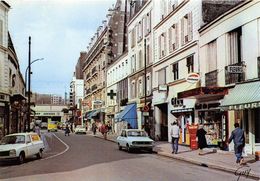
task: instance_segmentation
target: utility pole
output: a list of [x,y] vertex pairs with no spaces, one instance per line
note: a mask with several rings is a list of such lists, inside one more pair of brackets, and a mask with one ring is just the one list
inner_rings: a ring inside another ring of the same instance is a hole
[[31,103],[31,36],[29,36],[29,48],[28,63],[29,68],[28,81],[28,108],[27,123],[27,130],[29,133],[30,129],[30,119],[31,111],[30,107]]

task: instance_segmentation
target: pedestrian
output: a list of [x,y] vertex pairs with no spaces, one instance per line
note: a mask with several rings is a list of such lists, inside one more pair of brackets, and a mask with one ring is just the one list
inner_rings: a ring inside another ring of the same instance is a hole
[[206,136],[204,136],[208,133],[204,130],[204,125],[202,124],[203,125],[199,125],[199,129],[197,130],[196,137],[198,143],[199,151],[199,155],[203,155],[203,149],[207,147],[207,145]]
[[97,127],[95,123],[93,123],[92,126],[93,135],[96,135],[96,131]]
[[106,124],[102,124],[101,129],[100,127],[100,131],[104,137],[104,139],[107,139],[107,130],[108,132],[107,125]]
[[244,159],[242,155],[243,149],[245,145],[245,138],[244,131],[239,127],[239,123],[235,123],[234,125],[235,129],[233,130],[229,139],[228,141],[229,145],[232,141],[233,139],[234,145],[235,154],[236,158],[236,163],[240,164],[240,165],[244,164]]
[[178,145],[180,133],[179,125],[178,127],[177,122],[174,121],[171,125],[172,125],[170,134],[172,139],[172,152],[173,154],[177,154],[178,152]]
[[34,131],[36,133],[41,137],[40,130],[40,126],[37,124],[35,124]]
[[67,124],[65,128],[65,136],[69,136],[70,130],[68,124]]
[[131,127],[130,123],[127,124],[127,129],[132,129],[132,125]]

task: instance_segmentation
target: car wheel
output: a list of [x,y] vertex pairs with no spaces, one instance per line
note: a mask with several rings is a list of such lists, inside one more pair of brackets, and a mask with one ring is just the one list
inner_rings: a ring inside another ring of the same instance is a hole
[[127,151],[127,152],[131,153],[132,151],[132,150],[128,144],[126,145]]
[[39,151],[36,155],[38,159],[41,159],[43,155],[43,151],[41,150],[39,150]]
[[18,158],[18,162],[19,164],[23,164],[25,160],[25,155],[22,151],[22,154],[21,152]]
[[118,145],[119,150],[122,150],[122,146],[120,146],[119,142]]

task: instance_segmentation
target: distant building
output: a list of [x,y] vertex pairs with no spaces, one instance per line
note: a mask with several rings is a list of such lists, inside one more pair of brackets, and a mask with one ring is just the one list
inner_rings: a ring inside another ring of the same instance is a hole
[[87,53],[83,51],[81,53],[80,51],[80,56],[76,65],[75,70],[75,78],[78,79],[83,79],[83,72],[82,72],[84,61],[86,57]]
[[63,105],[64,103],[64,98],[63,100],[62,96],[57,95],[53,94],[55,95],[51,95],[51,104],[54,105]]

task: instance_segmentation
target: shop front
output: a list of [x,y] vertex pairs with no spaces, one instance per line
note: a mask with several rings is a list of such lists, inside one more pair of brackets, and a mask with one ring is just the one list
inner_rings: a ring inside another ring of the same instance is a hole
[[[239,123],[241,128],[244,130],[246,140],[246,152],[253,155],[256,151],[260,151],[260,93],[259,95],[260,89],[260,81],[253,81],[237,84],[225,97],[221,103],[221,107],[228,111],[229,128],[230,132],[234,129],[234,123]],[[231,150],[233,149],[232,144],[229,149]]]
[[[227,93],[227,88],[217,87],[200,87],[179,93],[178,94],[178,98],[181,99],[187,98],[194,99],[195,103],[194,102],[193,116],[194,114],[192,121],[193,125],[203,124],[204,128],[207,133],[206,138],[208,146],[219,147],[225,150],[225,146],[224,142],[226,141],[228,135],[227,128],[227,118],[226,120],[227,112],[220,109],[220,100],[222,100]],[[185,135],[188,136],[190,135]]]

